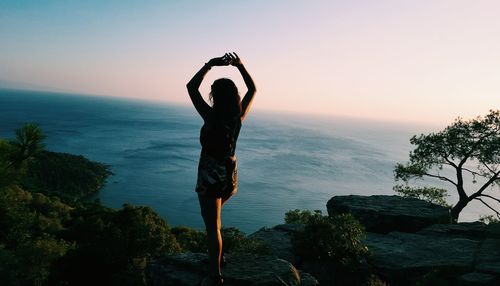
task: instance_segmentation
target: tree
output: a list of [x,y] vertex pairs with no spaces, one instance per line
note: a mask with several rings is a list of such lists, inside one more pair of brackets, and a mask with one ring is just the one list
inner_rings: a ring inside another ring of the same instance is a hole
[[45,146],[43,142],[45,136],[37,124],[33,123],[28,123],[16,131],[16,139],[11,142],[11,145],[15,148],[11,160],[14,165],[18,166],[22,163],[26,161],[30,161],[35,156],[43,150]]
[[[396,181],[402,180],[406,186],[395,186],[396,190],[405,190],[407,196],[418,196],[426,193],[426,189],[409,186],[410,181],[426,178],[441,180],[448,183],[457,191],[459,199],[451,208],[451,215],[454,222],[458,221],[460,212],[473,200],[479,201],[500,217],[499,208],[494,206],[500,203],[500,148],[500,110],[492,110],[484,117],[479,116],[470,120],[457,119],[443,130],[436,133],[431,133],[427,135],[413,136],[410,140],[411,144],[417,146],[409,155],[409,161],[405,164],[397,164],[394,171]],[[466,183],[470,180],[473,187],[467,187]],[[435,189],[432,194],[440,193]]]

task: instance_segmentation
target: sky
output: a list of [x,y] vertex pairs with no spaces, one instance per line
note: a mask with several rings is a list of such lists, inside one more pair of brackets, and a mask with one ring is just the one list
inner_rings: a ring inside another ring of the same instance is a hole
[[[231,51],[237,52],[255,81],[258,89],[253,109],[294,113],[430,123],[449,123],[458,116],[469,118],[486,114],[489,109],[500,109],[500,1],[429,0],[303,1],[290,0],[222,1],[0,1],[0,87],[26,88],[122,97],[190,104],[185,85],[198,69],[210,59]],[[214,67],[206,77],[201,89],[203,95],[208,95],[210,84],[219,77],[229,77],[236,82],[243,95],[246,89],[235,67]]]

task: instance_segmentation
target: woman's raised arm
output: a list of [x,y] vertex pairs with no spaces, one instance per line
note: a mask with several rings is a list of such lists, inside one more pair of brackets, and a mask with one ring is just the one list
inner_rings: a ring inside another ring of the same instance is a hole
[[244,66],[241,60],[237,54],[233,52],[233,54],[230,53],[229,56],[231,59],[231,63],[233,66],[237,67],[241,74],[243,78],[248,90],[242,100],[242,107],[241,120],[243,121],[246,115],[249,110],[255,94],[256,92],[256,87],[253,80]]
[[199,88],[202,82],[204,77],[211,68],[213,66],[220,66],[229,65],[231,60],[227,53],[223,57],[213,58],[200,69],[186,85],[190,97],[193,104],[200,115],[204,120],[207,118],[211,108],[205,101],[199,92]]

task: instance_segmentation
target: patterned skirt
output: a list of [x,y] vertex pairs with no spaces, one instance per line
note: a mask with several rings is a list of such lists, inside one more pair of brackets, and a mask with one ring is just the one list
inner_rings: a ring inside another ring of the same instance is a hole
[[198,167],[198,175],[197,179],[196,192],[200,195],[213,198],[225,198],[234,195],[237,191],[237,163],[236,156],[227,157],[223,159],[217,159],[203,152],[200,154],[200,159]]

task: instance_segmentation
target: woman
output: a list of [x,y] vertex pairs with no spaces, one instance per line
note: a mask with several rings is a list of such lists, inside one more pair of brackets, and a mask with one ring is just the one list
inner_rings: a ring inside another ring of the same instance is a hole
[[[220,268],[222,252],[222,242],[220,230],[221,226],[220,209],[228,199],[237,192],[237,168],[235,152],[236,143],[241,126],[253,100],[256,90],[253,80],[246,70],[241,60],[236,53],[226,53],[223,57],[213,58],[200,69],[187,84],[189,94],[194,106],[205,122],[200,133],[200,140],[202,147],[198,169],[197,190],[202,215],[206,228],[207,234],[210,266],[208,276],[202,281],[202,285],[222,285],[223,281]],[[206,73],[214,66],[226,66],[231,65],[237,67],[243,78],[248,90],[241,102],[236,85],[230,79],[222,78],[215,81],[211,87],[210,99],[213,106],[206,104],[199,91],[199,87]]]

